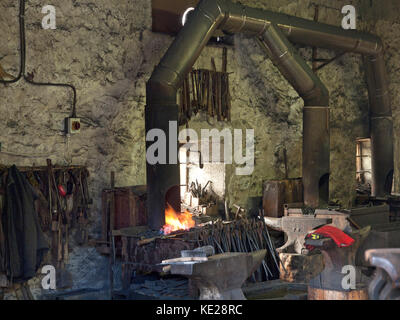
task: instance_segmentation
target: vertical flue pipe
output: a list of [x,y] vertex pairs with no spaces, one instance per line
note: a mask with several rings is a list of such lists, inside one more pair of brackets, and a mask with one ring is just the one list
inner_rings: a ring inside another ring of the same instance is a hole
[[329,191],[329,182],[330,151],[329,108],[329,92],[321,81],[312,71],[305,61],[297,54],[295,49],[280,29],[275,24],[271,24],[266,30],[259,41],[260,46],[261,46],[275,65],[299,94],[304,101],[303,116],[303,167],[304,201],[305,205],[315,208],[328,201]]
[[371,144],[372,166],[372,186],[371,195],[377,197],[383,197],[391,193],[394,166],[393,145],[393,123],[389,88],[383,55],[381,51],[378,55],[365,57],[368,88],[369,90],[370,112],[370,130]]
[[[147,85],[145,118],[146,124],[146,133],[153,129],[160,129],[164,131],[167,137],[174,136],[175,132],[170,132],[170,121],[178,122],[178,107],[176,101],[177,91],[184,78],[191,68],[202,50],[222,20],[223,16],[217,5],[210,8],[199,6],[185,25],[159,64],[155,69]],[[170,163],[169,158],[173,152],[172,158],[178,157],[178,150],[169,149],[171,140],[167,139],[167,163],[149,164],[148,161],[146,166],[147,182],[147,199],[148,223],[150,228],[156,230],[165,224],[165,211],[166,205],[165,198],[168,192],[172,188],[176,189],[180,184],[179,163]],[[180,193],[176,191],[171,194],[176,198],[169,203],[176,211],[180,211]],[[147,142],[146,148],[153,142]]]

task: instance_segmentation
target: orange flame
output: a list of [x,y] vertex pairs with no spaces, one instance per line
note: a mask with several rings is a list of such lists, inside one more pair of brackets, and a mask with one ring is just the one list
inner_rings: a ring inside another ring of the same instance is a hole
[[190,212],[186,211],[182,213],[177,213],[167,202],[167,207],[165,211],[165,219],[166,223],[163,227],[162,230],[164,234],[169,234],[172,232],[179,230],[189,230],[189,229],[194,227],[195,226],[195,222],[192,217],[192,215]]

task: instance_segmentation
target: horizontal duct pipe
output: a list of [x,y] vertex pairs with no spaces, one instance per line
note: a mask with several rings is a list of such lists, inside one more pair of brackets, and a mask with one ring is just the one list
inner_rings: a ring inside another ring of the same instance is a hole
[[250,35],[261,36],[272,22],[282,29],[290,41],[301,44],[358,53],[375,56],[383,49],[381,39],[373,35],[351,30],[345,30],[341,28],[279,13],[247,7],[240,4],[235,4],[228,0],[202,0],[194,11],[192,15],[180,32],[154,71],[149,82],[154,83],[160,82],[177,90],[183,82],[184,77],[189,71],[214,32],[219,29],[227,33],[242,33]]
[[[247,7],[240,4],[235,4],[228,0],[202,0],[198,5],[191,16],[177,36],[160,62],[154,70],[152,75],[147,84],[147,102],[146,113],[163,106],[165,104],[176,104],[176,94],[184,79],[203,49],[218,28],[226,33],[243,33],[255,36],[262,36],[272,23],[279,27],[291,42],[312,46],[328,48],[342,51],[359,53],[368,56],[376,57],[381,53],[383,45],[380,39],[373,35],[320,23],[279,13]],[[164,217],[165,204],[160,205],[153,201],[148,201],[149,215],[159,215]],[[157,186],[148,186],[148,194],[164,192],[168,184],[161,181]],[[155,165],[148,165],[147,172],[168,170],[169,166],[159,164]],[[153,121],[151,115],[145,118],[150,120],[145,129],[157,128],[157,124]],[[178,176],[171,180],[175,181],[179,180],[179,170],[171,170]],[[393,154],[389,155],[389,148],[384,156],[393,159]],[[375,83],[377,88],[381,87],[381,83]],[[160,226],[152,225],[153,229]],[[372,64],[379,64],[378,60]],[[378,77],[375,81],[381,81]],[[162,221],[161,218],[154,221]],[[390,108],[390,104],[386,107]]]

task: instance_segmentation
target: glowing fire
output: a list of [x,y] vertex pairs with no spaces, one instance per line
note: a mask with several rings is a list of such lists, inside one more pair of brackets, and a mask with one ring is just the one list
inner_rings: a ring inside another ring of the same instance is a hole
[[167,207],[165,211],[165,219],[166,223],[163,227],[162,230],[164,234],[169,234],[172,232],[179,230],[188,230],[193,227],[195,226],[195,222],[192,218],[192,214],[190,212],[186,211],[182,213],[177,213],[167,202]]

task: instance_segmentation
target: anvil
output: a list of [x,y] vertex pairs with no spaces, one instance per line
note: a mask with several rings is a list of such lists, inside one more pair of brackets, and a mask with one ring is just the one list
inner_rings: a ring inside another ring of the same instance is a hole
[[389,249],[372,249],[365,252],[365,259],[373,266],[378,267],[374,277],[369,286],[369,298],[372,300],[400,300],[400,248]]
[[279,253],[285,252],[288,253],[296,253],[300,254],[304,253],[304,246],[305,236],[311,231],[315,229],[324,225],[332,223],[332,219],[326,218],[317,218],[313,216],[307,216],[297,217],[285,216],[281,218],[264,217],[264,220],[267,226],[278,231],[284,232],[287,236],[287,241],[282,247],[275,249]]
[[200,290],[200,300],[246,300],[241,288],[245,281],[259,266],[262,262],[266,254],[266,250],[261,250],[249,253],[235,253],[229,252],[208,257],[208,261],[188,263],[179,263],[171,264],[170,274],[176,274],[188,277],[192,282],[192,284]]
[[350,246],[346,247],[338,247],[332,238],[325,238],[316,240],[310,239],[306,239],[305,243],[309,245],[313,246],[321,251],[324,257],[324,262],[325,268],[321,273],[310,281],[310,287],[327,290],[342,291],[349,290],[344,288],[342,282],[344,278],[343,267],[348,266],[354,267],[356,279],[360,284],[362,279],[361,270],[356,266],[355,259],[357,250],[368,235],[370,231],[370,227],[369,226],[359,230],[352,232],[349,236],[354,239],[354,243]]

